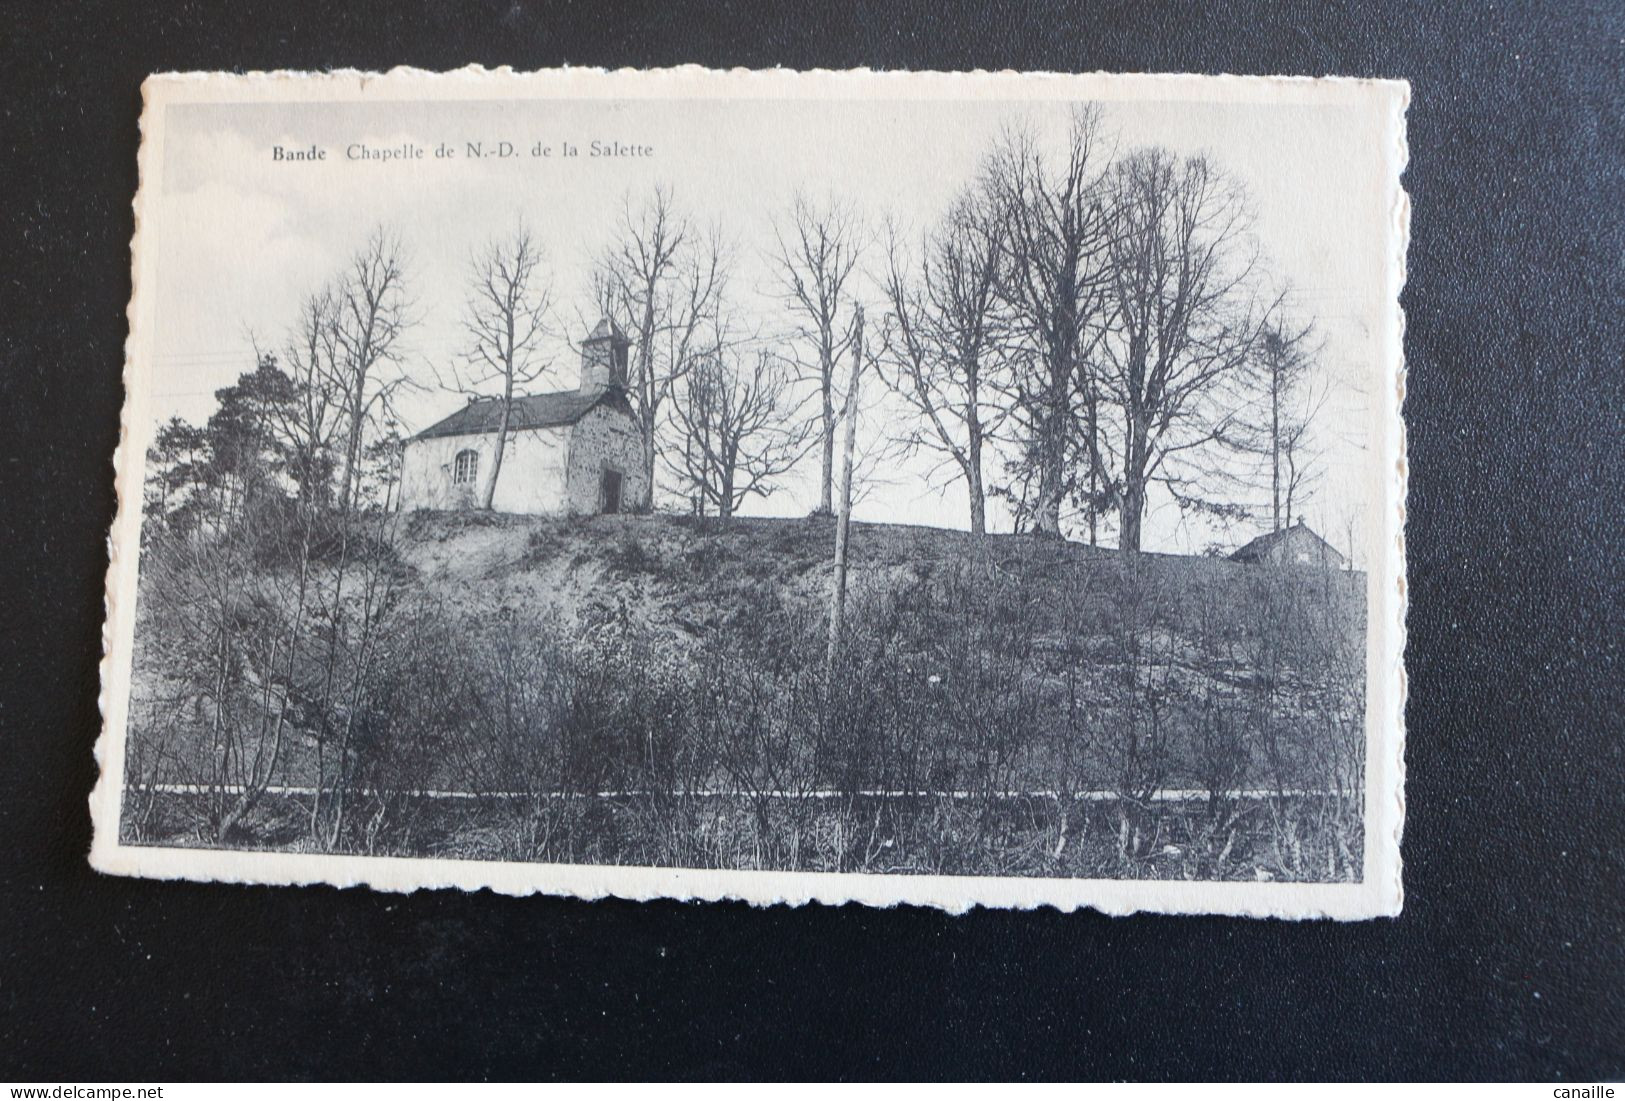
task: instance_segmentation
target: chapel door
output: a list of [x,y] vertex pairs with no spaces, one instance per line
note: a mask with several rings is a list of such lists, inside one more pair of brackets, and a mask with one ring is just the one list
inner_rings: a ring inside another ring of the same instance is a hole
[[622,479],[622,474],[618,471],[611,469],[605,469],[602,478],[602,512],[607,513],[616,513],[621,511]]

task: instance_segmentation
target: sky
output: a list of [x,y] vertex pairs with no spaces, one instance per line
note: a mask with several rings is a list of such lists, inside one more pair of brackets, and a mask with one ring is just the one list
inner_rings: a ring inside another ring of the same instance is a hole
[[[733,254],[728,291],[737,311],[771,329],[787,326],[770,263],[774,225],[798,188],[815,198],[840,197],[876,224],[889,217],[918,232],[942,214],[1005,126],[1023,123],[1058,141],[1070,106],[1062,101],[765,99],[176,103],[167,105],[160,175],[152,206],[155,289],[151,341],[154,419],[206,420],[216,391],[253,366],[252,346],[280,346],[304,297],[330,278],[376,224],[393,227],[404,242],[415,323],[404,340],[404,369],[425,386],[400,402],[403,427],[414,432],[462,405],[464,396],[434,386],[468,347],[460,324],[471,251],[525,223],[545,248],[555,304],[551,383],[533,389],[574,387],[577,356],[570,346],[593,322],[587,277],[593,258],[610,239],[624,203],[663,185],[698,223],[718,225]],[[1316,437],[1326,470],[1307,520],[1340,547],[1365,544],[1366,422],[1382,356],[1378,333],[1384,254],[1376,113],[1341,107],[1133,99],[1102,103],[1106,137],[1121,151],[1155,143],[1183,154],[1206,154],[1246,190],[1268,269],[1322,334],[1322,380],[1329,393]],[[933,477],[924,460],[888,464],[889,476],[862,499],[855,518],[965,527],[964,486]],[[1146,523],[1146,548],[1196,554],[1211,543],[1240,544],[1267,527],[1268,515],[1222,529],[1182,518],[1169,499],[1154,493]],[[816,498],[815,455],[772,497],[747,503],[747,514],[805,514]],[[417,145],[423,159],[380,162],[345,155],[356,144],[379,150]],[[649,147],[643,157],[590,157],[592,141]],[[273,161],[278,147],[327,151],[322,161]],[[517,156],[469,159],[468,141],[488,149],[508,141]],[[1009,531],[1009,519],[995,508],[989,526]],[[882,407],[867,423],[877,432],[890,411]],[[457,159],[433,156],[441,144],[461,151]]]

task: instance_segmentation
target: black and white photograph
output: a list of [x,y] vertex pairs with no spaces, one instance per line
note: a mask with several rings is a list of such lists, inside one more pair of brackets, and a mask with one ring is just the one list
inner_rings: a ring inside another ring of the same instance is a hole
[[155,77],[146,86],[119,492],[112,556],[93,863],[103,871],[172,878],[651,897],[1079,908],[1359,918],[1400,910],[1404,462],[1399,302],[1407,231],[1403,82],[1272,79],[675,71]]

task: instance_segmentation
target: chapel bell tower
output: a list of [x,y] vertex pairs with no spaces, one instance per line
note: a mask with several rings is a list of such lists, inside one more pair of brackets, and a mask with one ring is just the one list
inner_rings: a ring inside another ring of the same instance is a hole
[[581,383],[580,387],[583,392],[595,392],[610,388],[624,389],[627,384],[628,354],[630,342],[610,318],[604,317],[595,327],[582,345]]

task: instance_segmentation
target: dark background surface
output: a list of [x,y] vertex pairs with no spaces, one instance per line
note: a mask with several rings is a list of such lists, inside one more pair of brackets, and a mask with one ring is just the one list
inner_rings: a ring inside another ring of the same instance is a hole
[[[1622,10],[1617,4],[1159,5],[791,8],[514,3],[401,5],[290,3],[217,11],[204,5],[0,6],[4,189],[0,191],[0,480],[0,1079],[58,1081],[265,1077],[596,1077],[1617,1078],[1625,1073],[1625,860],[1620,643],[1622,429]],[[121,383],[141,78],[164,69],[454,67],[475,60],[491,64],[846,66],[1343,74],[1409,78],[1412,220],[1407,312],[1411,610],[1405,910],[1401,919],[1355,924],[982,912],[956,918],[920,910],[611,902],[171,884],[96,877],[86,864],[104,572]]]

